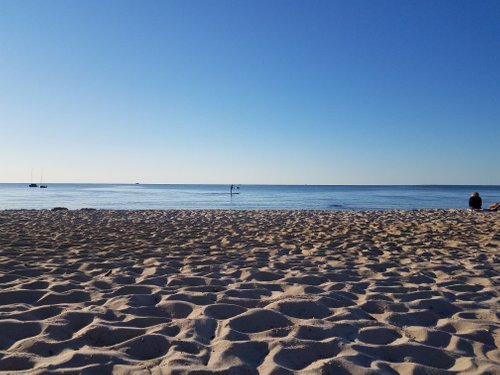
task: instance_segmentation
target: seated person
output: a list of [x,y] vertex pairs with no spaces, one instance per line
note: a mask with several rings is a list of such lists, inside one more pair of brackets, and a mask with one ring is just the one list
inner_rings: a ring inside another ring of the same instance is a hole
[[473,192],[469,200],[469,208],[475,210],[481,210],[482,208],[482,200],[478,192]]
[[500,210],[500,203],[495,203],[491,205],[490,205],[488,209],[490,211],[496,211]]

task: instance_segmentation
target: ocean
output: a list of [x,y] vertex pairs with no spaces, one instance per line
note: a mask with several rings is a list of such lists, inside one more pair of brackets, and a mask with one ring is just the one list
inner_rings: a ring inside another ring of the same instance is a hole
[[470,193],[477,190],[483,198],[483,208],[494,202],[500,202],[500,186],[454,185],[305,185],[239,185],[238,194],[230,195],[230,185],[185,185],[163,184],[67,184],[59,183],[49,184],[47,189],[29,188],[27,184],[5,184],[0,184],[0,209],[48,209],[56,207],[66,207],[70,209],[88,208],[107,209],[284,209],[331,210],[376,210],[399,209],[452,208],[467,208]]

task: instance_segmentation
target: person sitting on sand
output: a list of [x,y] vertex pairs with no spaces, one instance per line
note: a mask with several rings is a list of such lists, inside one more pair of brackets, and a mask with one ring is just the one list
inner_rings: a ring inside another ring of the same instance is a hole
[[491,205],[490,205],[488,209],[490,211],[496,211],[500,210],[500,203],[495,203]]
[[475,210],[481,210],[482,208],[482,200],[478,192],[474,192],[471,195],[470,199],[469,197],[469,208]]

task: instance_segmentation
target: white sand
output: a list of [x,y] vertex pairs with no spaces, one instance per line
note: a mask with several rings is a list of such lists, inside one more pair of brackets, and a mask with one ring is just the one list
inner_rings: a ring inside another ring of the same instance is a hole
[[11,373],[148,373],[289,374],[297,372],[335,374],[448,374],[452,373],[493,374],[500,369],[498,293],[499,272],[500,214],[450,210],[360,212],[230,211],[0,211],[0,371]]

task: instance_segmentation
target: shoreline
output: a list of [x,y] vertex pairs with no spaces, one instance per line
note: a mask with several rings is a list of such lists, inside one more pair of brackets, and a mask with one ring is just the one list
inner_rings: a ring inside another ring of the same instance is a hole
[[415,208],[409,209],[405,208],[397,209],[391,208],[369,209],[354,209],[328,208],[324,209],[312,208],[126,208],[122,209],[116,208],[96,208],[90,207],[74,208],[70,208],[62,206],[54,206],[49,208],[0,208],[0,212],[16,212],[59,211],[65,211],[76,212],[80,211],[119,212],[135,212],[139,211],[144,212],[183,211],[194,211],[198,212],[203,211],[252,212],[341,212],[427,212],[453,211],[460,212],[484,213],[491,212],[500,212],[500,210],[490,210],[486,208],[478,210],[467,208]]
[[43,210],[0,210],[0,371],[40,373],[67,371],[161,373],[214,373],[358,373],[362,374],[422,372],[440,374],[493,372],[500,364],[500,331],[498,305],[500,217],[459,209],[379,210],[231,210],[217,209],[116,210],[90,209],[53,211]]

